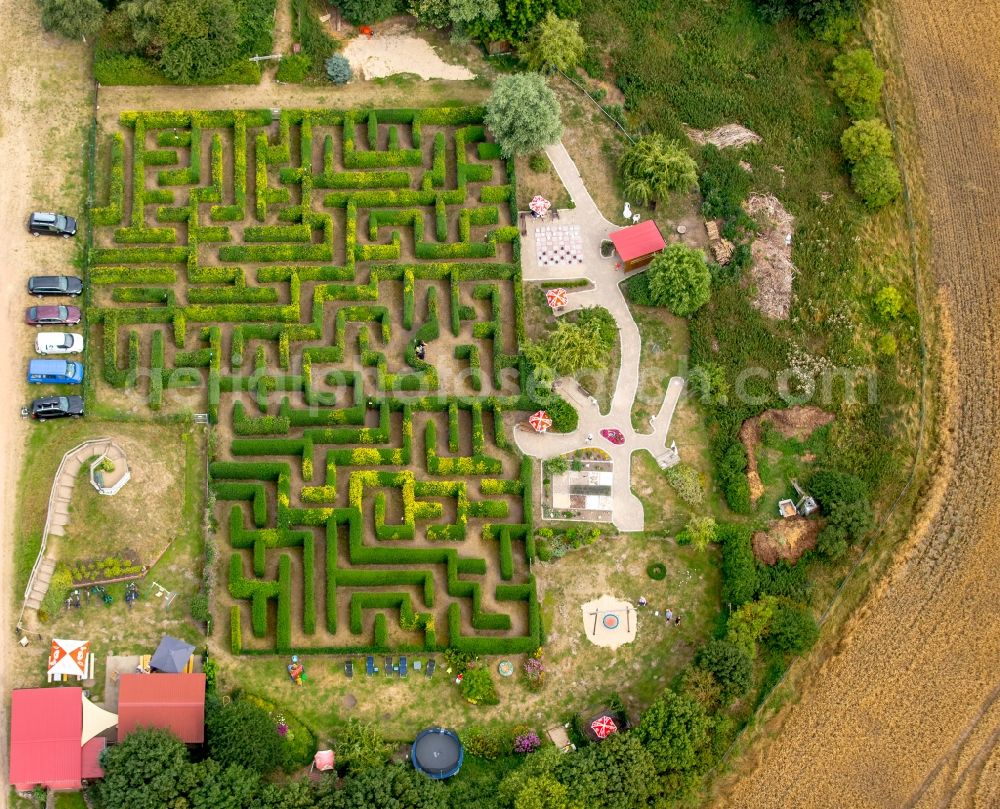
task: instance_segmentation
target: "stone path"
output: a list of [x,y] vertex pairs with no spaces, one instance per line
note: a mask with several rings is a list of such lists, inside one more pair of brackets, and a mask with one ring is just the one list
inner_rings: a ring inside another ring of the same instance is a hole
[[[683,378],[671,377],[660,412],[651,419],[652,432],[642,434],[632,427],[631,415],[638,388],[642,338],[619,286],[624,276],[615,266],[617,257],[603,258],[600,252],[601,242],[620,227],[605,219],[589,194],[575,165],[562,144],[547,147],[546,152],[576,207],[559,211],[559,224],[580,227],[584,263],[541,267],[538,261],[534,233],[535,220],[527,219],[527,235],[523,238],[522,267],[525,282],[585,278],[593,284],[592,288],[581,290],[568,289],[568,303],[561,313],[596,305],[603,306],[614,316],[619,329],[621,361],[615,390],[608,413],[602,415],[595,400],[583,394],[574,379],[557,379],[555,389],[576,407],[579,413],[578,429],[571,433],[536,433],[527,427],[515,431],[514,438],[521,451],[528,455],[544,459],[592,445],[607,451],[614,462],[613,501],[613,523],[620,531],[638,531],[644,528],[643,504],[631,491],[631,454],[638,450],[648,450],[657,460],[666,453],[666,440],[673,414],[684,386]],[[600,435],[600,429],[619,429],[626,437],[623,445],[613,445]]]

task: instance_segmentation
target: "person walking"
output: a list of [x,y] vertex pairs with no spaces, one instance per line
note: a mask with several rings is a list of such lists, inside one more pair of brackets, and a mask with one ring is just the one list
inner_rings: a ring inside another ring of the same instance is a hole
[[668,625],[672,622],[673,616],[672,610],[668,608],[665,612],[665,618]]

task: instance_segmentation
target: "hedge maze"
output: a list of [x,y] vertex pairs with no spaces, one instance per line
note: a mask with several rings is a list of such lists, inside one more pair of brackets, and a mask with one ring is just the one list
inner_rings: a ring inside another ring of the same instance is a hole
[[418,110],[338,111],[319,109],[125,113],[105,146],[109,179],[99,184],[88,258],[91,301],[87,314],[101,398],[110,403],[137,398],[162,415],[206,411],[218,437],[209,468],[224,545],[215,595],[217,615],[229,611],[232,649],[243,653],[429,650],[452,646],[479,653],[532,652],[542,641],[539,612],[532,574],[531,464],[510,452],[502,414],[534,407],[518,352],[523,323],[513,172],[484,133],[481,108],[449,107]]

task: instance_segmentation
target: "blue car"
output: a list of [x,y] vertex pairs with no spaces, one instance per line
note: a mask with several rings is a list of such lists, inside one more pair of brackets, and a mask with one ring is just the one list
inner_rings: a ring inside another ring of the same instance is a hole
[[27,381],[32,384],[82,384],[84,376],[84,367],[82,363],[73,361],[46,359],[34,359],[29,362]]

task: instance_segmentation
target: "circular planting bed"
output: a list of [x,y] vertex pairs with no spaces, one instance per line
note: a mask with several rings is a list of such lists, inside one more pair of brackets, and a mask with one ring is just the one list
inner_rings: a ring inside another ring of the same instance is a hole
[[646,570],[649,577],[654,580],[659,581],[663,580],[666,576],[666,568],[664,564],[660,563],[653,563],[648,566]]
[[428,728],[418,734],[411,748],[411,761],[416,769],[433,779],[444,779],[454,776],[461,768],[464,754],[462,745],[456,733],[444,728]]

